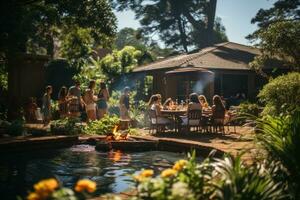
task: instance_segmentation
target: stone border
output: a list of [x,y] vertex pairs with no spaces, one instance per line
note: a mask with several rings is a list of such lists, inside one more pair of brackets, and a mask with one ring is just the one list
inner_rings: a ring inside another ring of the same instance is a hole
[[[165,138],[146,137],[138,136],[130,136],[136,141],[114,141],[106,142],[100,140],[103,138],[98,138],[100,141],[96,142],[98,141],[91,142],[96,145],[96,150],[101,151],[108,151],[112,149],[130,152],[151,151],[155,150],[162,151],[178,152],[180,153],[184,152],[185,153],[191,152],[195,149],[196,154],[206,158],[212,151],[215,151],[214,154],[215,157],[222,157],[225,152],[219,149],[214,148],[210,146],[206,146],[202,145],[197,142],[186,140],[170,138],[169,139]],[[97,140],[97,138],[92,139]]]
[[184,152],[186,153],[195,150],[197,154],[206,157],[211,153],[209,152],[215,151],[214,156],[218,157],[222,157],[225,152],[219,149],[201,144],[198,142],[188,140],[172,138],[161,138],[142,136],[130,136],[135,140],[121,141],[112,141],[108,143],[104,141],[105,136],[82,136],[84,137],[76,136],[47,136],[43,137],[37,137],[21,138],[12,140],[4,141],[0,141],[0,153],[12,153],[19,152],[32,151],[46,149],[62,148],[69,147],[76,144],[88,144],[95,145],[96,150],[100,150],[107,151],[111,149],[135,152],[157,150],[161,151],[180,152],[178,153]]
[[13,140],[5,141],[1,141],[0,144],[0,153],[12,153],[29,151],[33,151],[45,149],[51,149],[69,147],[73,145],[78,143],[78,136],[46,136],[44,137],[40,137],[22,138]]

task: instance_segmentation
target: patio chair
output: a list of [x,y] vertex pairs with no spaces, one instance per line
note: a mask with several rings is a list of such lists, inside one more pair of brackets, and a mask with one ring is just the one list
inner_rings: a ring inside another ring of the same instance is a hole
[[150,135],[152,132],[153,134],[155,130],[157,134],[159,132],[164,132],[166,128],[167,125],[170,125],[170,123],[165,123],[159,122],[158,117],[155,110],[149,110],[148,113],[150,121],[150,126],[149,131]]
[[218,133],[216,132],[221,131],[222,134],[225,134],[225,131],[224,118],[213,118],[212,121],[212,128],[214,133]]
[[225,119],[225,115],[226,111],[222,112],[213,112],[210,120],[210,126],[211,132],[216,133],[218,133],[219,130],[222,134],[225,134],[225,123],[224,125]]
[[184,121],[181,125],[181,126],[186,127],[187,131],[190,132],[193,127],[197,132],[202,131],[202,126],[201,122],[202,118],[202,111],[200,110],[189,110],[187,114],[187,121],[185,125]]
[[225,117],[224,122],[224,126],[227,126],[228,133],[230,131],[230,127],[233,127],[234,131],[235,134],[236,132],[236,127],[238,124],[237,119],[236,121],[237,114],[234,112],[227,112],[227,117]]

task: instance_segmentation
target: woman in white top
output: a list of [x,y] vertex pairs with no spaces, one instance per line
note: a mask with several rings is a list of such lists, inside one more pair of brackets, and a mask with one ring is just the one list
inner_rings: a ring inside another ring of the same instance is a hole
[[150,109],[156,112],[157,120],[156,122],[156,119],[151,119],[152,121],[152,123],[164,124],[168,124],[172,122],[171,120],[163,116],[162,115],[161,110],[162,108],[159,97],[156,95],[152,95],[150,99],[149,104]]
[[[190,112],[188,111],[195,110],[200,110],[201,112],[202,108],[201,104],[198,98],[198,95],[196,93],[192,93],[191,95],[190,93],[189,99],[190,103],[188,105],[187,114]],[[187,116],[183,116],[182,119],[184,125],[187,125],[188,121],[188,115]],[[198,122],[192,122],[195,123],[200,123]]]
[[91,81],[90,82],[88,88],[85,92],[84,99],[84,101],[86,105],[85,107],[86,109],[88,120],[88,121],[91,120],[93,121],[96,120],[96,104],[97,98],[94,94],[94,89],[96,85],[95,81],[93,80]]

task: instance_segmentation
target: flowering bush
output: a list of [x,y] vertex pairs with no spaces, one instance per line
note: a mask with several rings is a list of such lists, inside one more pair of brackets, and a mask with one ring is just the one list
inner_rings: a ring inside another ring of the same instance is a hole
[[62,187],[56,179],[52,178],[48,179],[46,179],[41,181],[37,183],[33,186],[34,190],[33,192],[29,193],[28,197],[27,195],[27,200],[63,200],[61,199],[68,200],[73,200],[86,199],[91,197],[91,193],[93,193],[96,189],[96,183],[92,181],[88,180],[79,180],[76,184],[74,190],[74,191],[68,188]]
[[175,163],[173,167],[162,171],[159,176],[153,178],[153,170],[148,170],[142,171],[139,175],[135,176],[137,193],[133,200],[179,200],[222,199],[281,199],[285,197],[284,195],[283,183],[274,181],[271,177],[272,170],[267,171],[265,165],[257,164],[252,166],[248,166],[243,163],[240,156],[235,159],[227,155],[224,159],[214,159],[208,158],[198,165],[195,159],[195,155],[192,155],[189,160],[180,160]]
[[[146,169],[133,177],[136,182],[136,193],[130,200],[197,200],[216,199],[221,200],[230,199],[241,200],[245,199],[256,200],[279,199],[287,199],[286,190],[286,184],[278,180],[275,180],[273,174],[277,173],[278,169],[277,165],[267,164],[254,164],[251,166],[245,165],[242,161],[240,155],[235,158],[228,156],[222,159],[213,159],[209,157],[201,163],[197,163],[195,157],[195,153],[187,160],[180,160],[175,163],[172,168],[164,169],[158,176],[154,177],[154,171],[150,169]],[[69,200],[87,199],[88,195],[96,190],[96,184],[88,180],[82,180],[78,181],[73,190],[61,187],[55,179],[46,179],[34,185],[34,192],[30,193],[27,200],[56,200],[60,199]],[[120,197],[115,195],[106,195],[101,199],[120,199]]]

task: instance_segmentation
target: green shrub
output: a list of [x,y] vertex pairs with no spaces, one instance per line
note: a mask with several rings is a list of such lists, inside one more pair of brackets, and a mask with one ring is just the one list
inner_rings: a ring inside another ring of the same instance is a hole
[[58,120],[60,119],[59,106],[58,101],[52,101],[51,108],[51,114],[52,120]]
[[274,115],[292,113],[298,105],[300,105],[300,72],[294,72],[286,75],[283,75],[269,81],[269,83],[265,85],[258,95],[261,102],[265,104],[265,108],[262,114],[269,114]]
[[238,115],[239,114],[240,116],[247,115],[251,115],[257,117],[258,117],[261,111],[260,105],[259,107],[257,104],[254,103],[244,102],[239,105]]
[[57,134],[70,135],[74,135],[79,134],[83,132],[83,125],[81,125],[81,122],[79,118],[65,118],[63,119],[55,120],[51,121],[50,127],[51,131],[51,133]]
[[140,101],[139,100],[138,105],[131,106],[133,107],[130,110],[130,117],[132,120],[132,126],[135,127],[143,128],[149,126],[149,122],[146,110],[147,107],[146,102],[142,101]]
[[11,122],[7,128],[7,133],[12,136],[19,136],[23,134],[25,129],[24,126],[24,120],[15,120]]
[[101,120],[97,120],[95,121],[89,122],[85,128],[84,131],[86,134],[92,134],[105,135],[111,133],[114,127],[119,124],[119,119],[117,116],[113,115],[114,116],[105,115]]
[[289,116],[285,116],[277,117],[267,116],[262,119],[258,120],[258,130],[257,139],[268,154],[268,158],[273,161],[273,160],[278,161],[282,164],[285,169],[286,173],[286,177],[288,177],[290,192],[295,195],[295,199],[300,199],[300,135],[300,112],[298,108],[293,114]]

